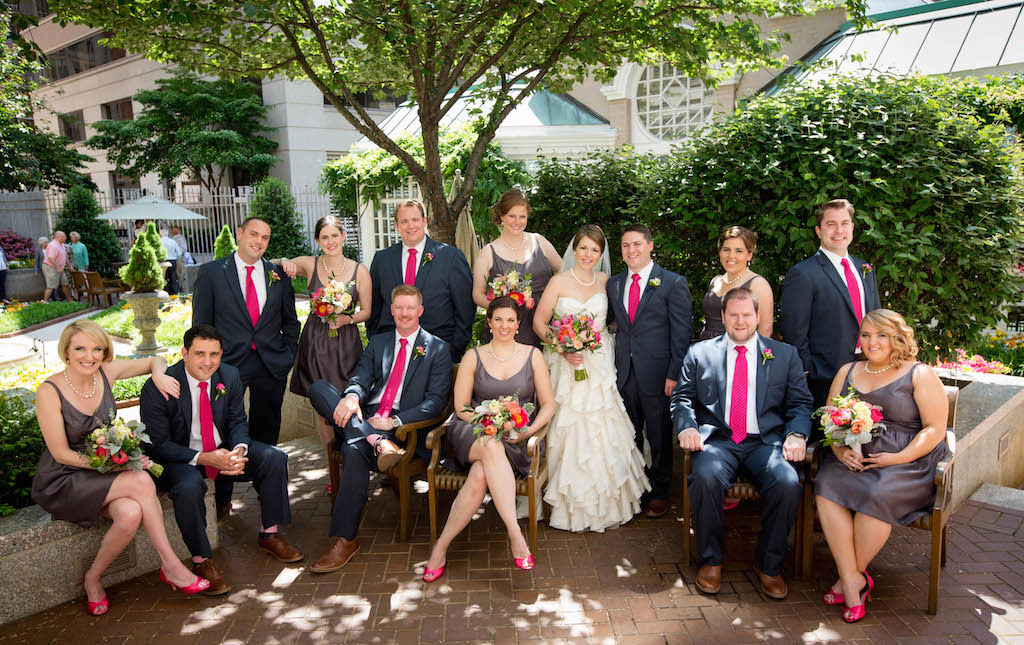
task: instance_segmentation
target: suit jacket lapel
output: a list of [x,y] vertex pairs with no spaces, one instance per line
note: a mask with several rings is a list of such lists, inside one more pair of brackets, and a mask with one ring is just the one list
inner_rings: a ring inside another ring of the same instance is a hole
[[654,263],[648,279],[648,283],[644,288],[640,301],[637,308],[636,317],[639,317],[646,305],[653,296],[653,292],[658,288],[650,284],[650,281],[656,279],[660,279],[663,273],[662,268],[656,263]]
[[428,254],[432,254],[438,244],[428,236],[426,235],[424,249],[417,270],[415,282],[415,286],[423,291],[423,282],[427,279],[429,268],[432,262],[426,260]]
[[763,338],[759,334],[757,344],[757,355],[755,356],[756,366],[756,376],[755,391],[756,402],[755,413],[759,418],[764,407],[767,385],[767,378],[770,361],[762,359],[763,352],[768,348]]
[[628,315],[622,304],[624,290],[625,278],[628,274],[628,270],[626,273],[620,273],[612,278],[612,303],[609,305],[616,309],[615,320],[620,326],[631,325]]
[[851,315],[855,316],[855,314],[847,285],[840,277],[835,267],[827,257],[820,252],[816,255],[818,262],[826,276],[840,293],[842,299]]
[[192,420],[192,411],[191,390],[183,368],[180,374],[174,374],[180,384],[180,394],[178,398],[178,402],[184,423],[184,436],[185,444],[187,446],[191,432]]
[[395,351],[395,332],[392,331],[387,334],[385,345],[383,349],[381,363],[381,371],[380,388],[382,392],[386,388],[387,382],[390,377],[391,369],[394,361]]
[[421,328],[418,332],[412,346],[407,349],[411,354],[408,366],[403,376],[403,394],[405,385],[409,382],[412,376],[416,371],[421,363],[425,360],[426,356],[418,358],[415,355],[415,348],[422,345],[426,348],[426,340],[424,337],[424,332]]
[[242,313],[245,320],[251,325],[251,319],[249,315],[244,296],[240,286],[240,276],[238,272],[233,254],[223,260],[224,276],[229,290],[233,295],[237,305]]
[[729,358],[728,353],[728,348],[727,335],[723,335],[716,341],[719,345],[719,350],[721,358],[717,361],[717,367],[714,375],[714,379],[717,391],[715,397],[715,405],[718,406],[719,417],[728,425],[728,416],[725,408],[726,394],[728,388],[727,373],[727,366]]
[[[390,268],[392,276],[392,287],[404,283],[403,249],[403,245],[401,241],[389,248],[391,251],[387,264]],[[390,304],[391,295],[389,290],[385,295],[385,300],[387,304]],[[385,305],[385,310],[387,310],[387,305]]]
[[263,308],[257,321],[256,327],[258,328],[263,322],[265,318],[262,314],[268,309],[272,295],[271,289],[272,285],[270,278],[271,272],[275,271],[274,265],[265,259],[261,260],[263,269],[265,285],[265,291],[266,297]]

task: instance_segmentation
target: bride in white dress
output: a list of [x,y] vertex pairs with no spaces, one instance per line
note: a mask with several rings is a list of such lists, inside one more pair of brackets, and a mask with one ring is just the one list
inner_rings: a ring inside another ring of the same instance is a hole
[[[612,348],[612,335],[605,327],[608,305],[605,289],[609,274],[596,270],[607,242],[599,226],[587,224],[581,228],[573,240],[574,255],[563,270],[550,280],[538,304],[534,319],[534,329],[541,339],[551,339],[548,324],[553,316],[584,313],[593,315],[601,334],[602,346],[595,351],[564,354],[545,349],[558,409],[549,426],[547,448],[549,477],[543,500],[551,506],[550,527],[577,532],[589,530],[600,532],[627,522],[640,511],[640,496],[651,487],[645,475],[643,457],[635,444],[634,431],[617,388]],[[588,371],[587,380],[575,381],[574,370],[580,365]]]

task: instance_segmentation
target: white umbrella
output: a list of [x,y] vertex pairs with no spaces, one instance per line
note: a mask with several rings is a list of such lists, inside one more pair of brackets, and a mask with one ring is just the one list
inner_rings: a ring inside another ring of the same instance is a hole
[[206,220],[206,217],[166,200],[153,196],[145,196],[102,214],[97,218],[105,220],[157,220],[170,221],[193,220]]

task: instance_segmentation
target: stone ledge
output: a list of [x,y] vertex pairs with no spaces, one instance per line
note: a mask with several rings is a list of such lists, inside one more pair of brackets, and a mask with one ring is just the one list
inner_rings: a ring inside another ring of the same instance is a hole
[[[82,563],[94,557],[111,522],[102,518],[87,530],[67,521],[54,520],[38,506],[32,506],[0,519],[0,581],[0,625],[83,596],[80,578]],[[160,565],[160,560],[141,525],[132,542],[103,577],[103,584],[109,586],[155,571]],[[169,498],[166,494],[159,494],[167,535],[180,558],[190,557],[176,524]],[[213,549],[220,547],[213,490],[211,486],[205,498],[207,513],[207,533]]]

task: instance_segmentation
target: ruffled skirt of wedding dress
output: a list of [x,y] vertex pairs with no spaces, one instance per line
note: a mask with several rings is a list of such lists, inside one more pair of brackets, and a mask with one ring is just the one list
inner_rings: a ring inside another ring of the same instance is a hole
[[584,352],[584,367],[588,372],[588,379],[578,382],[574,380],[574,370],[560,355],[545,350],[558,409],[551,422],[547,438],[548,480],[543,500],[552,506],[548,524],[554,528],[578,532],[587,530],[601,532],[627,522],[640,511],[640,496],[651,488],[644,472],[644,460],[635,443],[633,426],[627,415],[618,388],[608,345],[592,353]]

